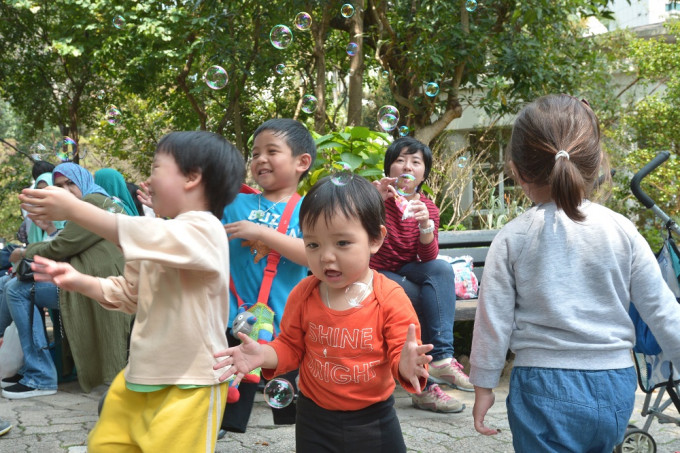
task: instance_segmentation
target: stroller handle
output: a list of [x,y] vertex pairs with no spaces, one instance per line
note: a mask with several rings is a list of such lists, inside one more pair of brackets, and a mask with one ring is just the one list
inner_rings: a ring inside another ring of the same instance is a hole
[[661,151],[655,156],[653,160],[646,165],[632,177],[630,184],[631,190],[634,195],[646,208],[651,209],[655,204],[651,197],[644,192],[640,187],[640,183],[644,177],[645,177],[666,161],[670,156],[670,151]]

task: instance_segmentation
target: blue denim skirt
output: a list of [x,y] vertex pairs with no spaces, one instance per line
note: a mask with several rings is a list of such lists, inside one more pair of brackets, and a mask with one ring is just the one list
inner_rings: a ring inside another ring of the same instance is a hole
[[508,398],[506,402],[509,422],[513,437],[513,445],[516,452],[537,452],[610,453],[616,445],[622,442],[634,406],[637,381],[634,367],[611,370],[579,370],[524,367],[515,367],[512,371]]

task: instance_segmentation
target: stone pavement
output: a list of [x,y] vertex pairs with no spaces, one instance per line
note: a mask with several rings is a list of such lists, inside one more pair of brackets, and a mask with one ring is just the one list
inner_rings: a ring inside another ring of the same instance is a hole
[[[19,400],[7,400],[0,397],[0,417],[15,424],[11,431],[0,439],[0,453],[86,453],[85,445],[88,432],[97,420],[97,404],[106,387],[98,387],[89,394],[82,393],[76,382],[61,384],[56,395]],[[471,414],[475,394],[450,390],[450,394],[465,402],[467,407],[461,414],[439,414],[412,408],[408,394],[399,387],[395,393],[396,407],[406,442],[409,451],[433,453],[456,451],[480,453],[513,452],[511,436],[506,416],[505,399],[507,395],[507,381],[502,381],[500,388],[496,392],[496,403],[487,418],[487,425],[502,429],[500,435],[488,437],[482,436],[474,431]],[[230,433],[222,440],[217,443],[216,453],[249,452],[266,452],[273,453],[294,451],[294,428],[290,426],[274,426],[270,410],[261,397],[257,398],[247,433],[243,434]],[[680,450],[680,427],[676,425],[660,424],[655,420],[649,431],[657,443],[659,453],[674,453]],[[632,422],[642,427],[644,420],[640,415],[644,394],[638,390]],[[680,417],[677,412],[673,411],[669,415]]]

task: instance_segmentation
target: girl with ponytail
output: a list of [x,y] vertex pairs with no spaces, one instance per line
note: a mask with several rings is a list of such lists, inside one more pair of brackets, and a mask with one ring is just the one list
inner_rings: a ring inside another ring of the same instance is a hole
[[470,382],[475,386],[474,424],[477,431],[488,436],[498,431],[484,425],[484,418],[494,402],[493,388],[497,387],[508,349],[516,353],[506,402],[515,451],[530,452],[582,451],[587,452],[609,452],[622,441],[633,408],[637,381],[630,351],[635,343],[635,331],[628,312],[631,299],[675,366],[680,366],[680,337],[676,332],[680,321],[680,306],[663,280],[652,250],[628,219],[589,199],[601,174],[608,175],[606,157],[601,150],[598,120],[588,104],[565,94],[541,97],[524,108],[515,120],[508,156],[508,165],[534,206],[500,230],[488,251],[475,321],[471,358]]

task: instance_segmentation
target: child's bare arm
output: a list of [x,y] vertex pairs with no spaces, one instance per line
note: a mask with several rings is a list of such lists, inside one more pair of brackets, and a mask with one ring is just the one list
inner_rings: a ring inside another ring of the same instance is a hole
[[422,391],[420,385],[419,378],[428,378],[428,373],[424,366],[432,360],[431,356],[425,354],[434,348],[432,344],[418,345],[416,337],[416,328],[414,324],[410,324],[407,331],[406,341],[401,352],[399,364],[399,373],[404,380],[410,382],[418,394]]
[[251,241],[261,241],[265,246],[278,252],[284,257],[302,266],[309,266],[305,252],[304,243],[301,238],[294,238],[279,232],[276,229],[257,224],[246,220],[225,224],[224,228],[230,239],[235,238],[245,239]]
[[65,290],[77,292],[95,300],[102,301],[104,297],[98,278],[78,272],[68,263],[58,262],[36,255],[34,258],[34,262],[31,266],[34,272],[34,277],[37,282],[50,282]]
[[26,210],[32,219],[41,220],[68,220],[73,221],[88,230],[119,246],[117,224],[115,215],[79,199],[68,191],[57,187],[50,186],[43,189],[24,189],[18,198],[22,201],[22,209]]

